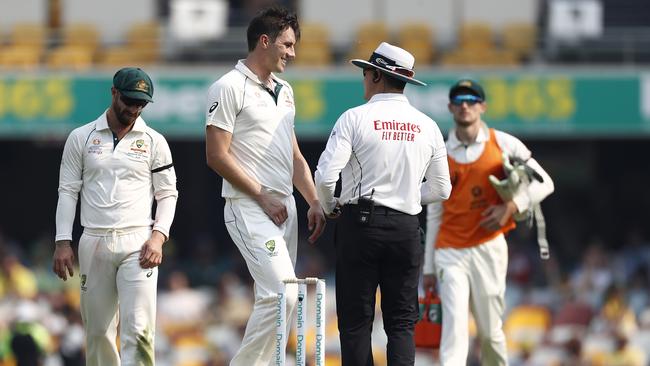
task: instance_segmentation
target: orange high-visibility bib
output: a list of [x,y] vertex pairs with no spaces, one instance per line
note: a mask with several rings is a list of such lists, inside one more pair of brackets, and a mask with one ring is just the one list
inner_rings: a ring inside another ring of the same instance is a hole
[[466,248],[476,246],[515,228],[515,224],[512,217],[503,227],[496,231],[490,231],[481,227],[479,223],[483,217],[481,213],[490,206],[503,203],[496,191],[489,182],[488,175],[494,175],[500,179],[506,177],[503,169],[502,152],[496,141],[494,130],[489,128],[489,139],[486,143],[482,155],[474,162],[466,164],[458,163],[448,155],[452,191],[449,199],[443,202],[443,209],[442,220],[436,242],[436,248]]

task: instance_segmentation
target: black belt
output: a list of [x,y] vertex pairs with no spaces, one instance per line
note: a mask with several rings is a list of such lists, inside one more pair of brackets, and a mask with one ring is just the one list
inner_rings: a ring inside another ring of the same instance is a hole
[[[409,215],[405,213],[391,208],[390,207],[374,205],[374,214],[385,215]],[[349,204],[344,207],[348,207],[352,210],[356,212],[358,211],[358,205],[356,204]]]

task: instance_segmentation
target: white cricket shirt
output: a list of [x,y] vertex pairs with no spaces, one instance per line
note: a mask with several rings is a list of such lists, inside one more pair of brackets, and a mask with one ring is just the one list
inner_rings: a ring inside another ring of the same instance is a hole
[[[342,187],[339,204],[356,203],[360,196],[370,196],[373,190],[372,197],[377,205],[385,206],[412,215],[418,214],[422,209],[421,205],[448,198],[451,188],[446,151],[443,137],[436,123],[430,118],[410,105],[404,94],[383,93],[375,95],[365,104],[348,110],[340,116],[331,133],[326,147],[319,160],[315,180],[318,196],[326,213],[331,213],[337,202],[333,191],[341,173]],[[426,176],[426,184],[421,183]]]
[[[548,174],[531,155],[530,150],[516,137],[502,131],[495,130],[495,136],[497,144],[502,151],[512,157],[517,157],[526,161],[529,166],[542,176],[543,182],[532,180],[525,191],[519,191],[514,195],[513,200],[519,212],[523,212],[540,202],[554,190],[554,183]],[[450,129],[446,145],[449,156],[459,163],[464,164],[471,163],[479,159],[485,149],[485,144],[489,139],[489,130],[484,125],[478,132],[476,139],[473,143],[466,145],[457,138],[455,128]],[[425,275],[434,273],[433,246],[436,240],[442,218],[443,208],[441,203],[435,203],[427,206],[427,222],[424,270]]]
[[[206,125],[213,125],[232,134],[230,150],[234,158],[245,172],[268,190],[274,191],[285,196],[291,195],[293,191],[293,135],[295,111],[293,91],[288,83],[270,74],[276,85],[274,92],[277,98],[269,91],[252,71],[240,59],[234,70],[224,75],[211,86],[208,93],[206,121]],[[247,197],[245,193],[241,192],[224,179],[223,183],[222,196],[228,198]]]
[[[82,227],[96,229],[119,229],[151,226],[168,237],[175,210],[175,206],[178,194],[176,187],[176,176],[169,147],[164,137],[146,125],[142,118],[138,117],[132,129],[115,146],[113,134],[108,125],[105,112],[96,120],[72,131],[66,141],[61,162],[59,184],[59,199],[56,216],[56,240],[71,240],[77,197],[81,194],[80,218]],[[158,203],[155,223],[151,217],[154,197]]]

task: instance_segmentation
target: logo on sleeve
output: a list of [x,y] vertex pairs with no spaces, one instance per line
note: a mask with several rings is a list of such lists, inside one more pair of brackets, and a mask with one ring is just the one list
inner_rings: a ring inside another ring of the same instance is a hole
[[218,102],[214,102],[209,109],[209,113],[211,113],[217,108],[219,103]]

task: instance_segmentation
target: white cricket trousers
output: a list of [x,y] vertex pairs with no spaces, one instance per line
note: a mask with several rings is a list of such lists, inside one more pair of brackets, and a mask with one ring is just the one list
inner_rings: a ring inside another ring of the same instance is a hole
[[[86,335],[86,365],[98,366],[154,365],[154,339],[158,268],[144,269],[140,267],[138,259],[141,247],[151,236],[151,229],[147,227],[110,230],[85,229],[79,241],[79,256],[81,283],[81,313]],[[120,327],[120,351],[119,355],[116,345],[118,318]]]
[[470,304],[477,326],[481,349],[481,365],[498,366],[507,365],[506,339],[502,327],[508,256],[507,244],[503,235],[499,236],[478,246],[464,249],[443,248],[435,251],[435,262],[439,294],[442,306],[442,330],[440,352],[441,366],[465,366],[467,361],[469,337],[468,332],[469,310]]
[[[249,318],[240,348],[231,361],[230,366],[268,366],[275,360],[276,344],[276,327],[277,293],[282,280],[295,277],[294,268],[297,256],[297,220],[294,196],[281,197],[288,211],[288,218],[280,227],[276,226],[255,201],[249,198],[226,199],[224,210],[224,219],[228,232],[244,258],[250,273],[254,281],[255,301],[252,313]],[[297,296],[297,285],[288,285],[286,290],[287,326],[287,336],[291,327]]]

